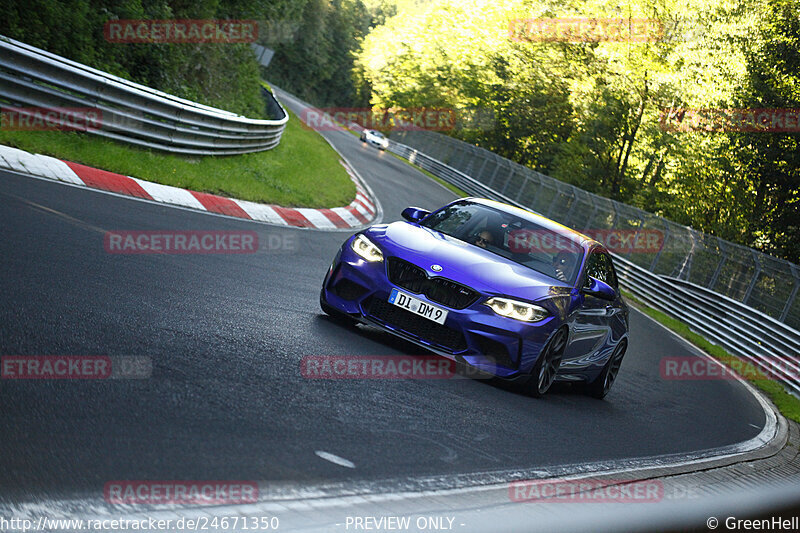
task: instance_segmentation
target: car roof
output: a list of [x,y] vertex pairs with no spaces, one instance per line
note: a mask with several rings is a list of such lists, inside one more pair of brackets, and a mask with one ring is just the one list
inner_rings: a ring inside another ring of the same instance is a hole
[[467,197],[459,199],[455,202],[466,201],[487,206],[519,217],[534,223],[546,229],[558,234],[569,238],[587,250],[595,246],[599,246],[604,249],[606,248],[597,241],[573,229],[547,218],[532,211],[489,199],[477,197]]

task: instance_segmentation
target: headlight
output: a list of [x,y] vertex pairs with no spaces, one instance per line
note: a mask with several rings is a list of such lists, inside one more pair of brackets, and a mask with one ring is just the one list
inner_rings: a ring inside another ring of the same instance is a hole
[[541,321],[548,316],[548,311],[541,307],[531,304],[505,298],[493,297],[486,301],[485,305],[489,306],[494,312],[502,316],[522,321],[531,322]]
[[355,253],[367,261],[372,262],[378,262],[383,260],[383,255],[380,249],[366,237],[360,234],[351,242],[351,247]]

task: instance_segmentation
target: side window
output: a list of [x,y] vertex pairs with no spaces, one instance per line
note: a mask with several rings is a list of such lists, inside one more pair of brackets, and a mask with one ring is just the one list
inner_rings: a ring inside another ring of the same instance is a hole
[[460,237],[469,223],[474,223],[473,218],[479,213],[479,209],[475,206],[467,204],[455,204],[427,217],[422,225],[453,236]]
[[603,252],[598,249],[594,249],[590,253],[587,263],[585,286],[589,284],[589,277],[593,277],[606,283],[616,290],[618,290],[618,283],[611,258],[606,252]]
[[610,255],[604,253],[602,254],[605,258],[606,279],[605,280],[615,291],[619,291],[618,282],[617,278]]
[[587,260],[586,273],[586,277],[583,284],[588,287],[590,283],[589,277],[593,277],[600,280],[605,281],[605,274],[602,263],[603,263],[602,254],[595,249],[590,252]]
[[619,292],[619,282],[617,279],[617,272],[614,268],[614,263],[611,259],[610,254],[608,257],[608,268],[611,282],[611,286],[613,287],[615,291]]

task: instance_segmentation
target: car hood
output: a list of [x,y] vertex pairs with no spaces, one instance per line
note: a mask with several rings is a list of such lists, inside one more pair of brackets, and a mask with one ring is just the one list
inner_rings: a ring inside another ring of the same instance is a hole
[[[572,288],[550,277],[476,246],[411,223],[402,221],[384,225],[374,226],[364,233],[381,248],[386,256],[398,257],[422,267],[429,275],[446,277],[482,292],[506,295],[532,301],[553,296],[565,296]],[[441,272],[433,272],[430,267],[435,264],[442,267]]]

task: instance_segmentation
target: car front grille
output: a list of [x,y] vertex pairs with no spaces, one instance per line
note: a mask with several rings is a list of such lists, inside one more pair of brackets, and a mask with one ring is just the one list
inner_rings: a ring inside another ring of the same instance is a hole
[[427,342],[434,344],[451,352],[458,352],[466,349],[466,342],[463,334],[459,331],[437,323],[400,308],[379,297],[372,296],[364,302],[364,309],[369,316],[387,325],[401,330]]
[[474,303],[479,298],[479,293],[461,284],[443,277],[429,277],[425,270],[411,263],[395,257],[391,257],[386,260],[389,280],[396,285],[416,294],[423,294],[432,301],[454,309],[463,309]]

